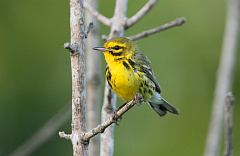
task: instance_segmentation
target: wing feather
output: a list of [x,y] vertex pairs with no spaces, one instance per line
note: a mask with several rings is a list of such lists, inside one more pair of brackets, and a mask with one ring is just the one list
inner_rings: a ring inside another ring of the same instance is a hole
[[158,93],[162,93],[161,92],[160,86],[152,70],[151,64],[149,59],[140,52],[136,53],[135,53],[133,61],[134,59],[135,61],[135,65],[136,63],[135,68],[139,71],[145,73],[146,77],[150,79],[154,84],[155,85],[155,89]]

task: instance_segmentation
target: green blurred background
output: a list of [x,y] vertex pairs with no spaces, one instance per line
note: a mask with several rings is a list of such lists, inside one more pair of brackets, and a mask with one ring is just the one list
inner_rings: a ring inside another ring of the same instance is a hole
[[[153,10],[142,20],[136,25],[127,31],[126,35],[132,35],[145,29],[154,27],[184,15],[187,19],[187,23],[182,27],[172,29],[138,41],[140,48],[152,60],[153,68],[161,85],[164,96],[182,111],[180,116],[168,115],[161,119],[146,105],[133,109],[125,115],[120,125],[116,127],[115,146],[115,156],[144,156],[148,155],[153,156],[165,155],[170,156],[199,156],[203,154],[212,104],[215,79],[222,43],[226,10],[226,1],[208,0],[191,0],[173,1],[165,0],[159,2]],[[67,51],[63,49],[63,43],[69,40],[69,2],[61,0],[43,0],[39,1],[33,0],[0,0],[0,123],[0,156],[6,156],[28,138],[71,99],[71,79],[69,55]],[[34,156],[71,156],[72,150],[70,142],[60,139],[56,133],[51,139],[32,154]],[[240,127],[239,116],[240,78],[240,61],[238,59],[233,92],[236,98],[236,102],[234,118],[234,156],[240,156]],[[111,18],[114,6],[114,1],[106,1],[100,0],[100,11]],[[142,0],[129,0],[128,16],[133,15],[146,1]],[[70,131],[70,121],[60,129]],[[109,28],[101,26],[101,33],[108,34]],[[103,69],[105,64],[101,63]]]

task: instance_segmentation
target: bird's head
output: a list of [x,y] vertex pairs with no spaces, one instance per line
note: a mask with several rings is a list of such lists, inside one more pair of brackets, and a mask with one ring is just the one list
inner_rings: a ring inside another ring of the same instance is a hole
[[92,49],[97,50],[103,52],[104,55],[107,62],[108,63],[110,63],[112,61],[122,61],[131,58],[132,55],[136,53],[137,48],[134,42],[127,38],[123,38],[119,37],[118,38],[114,38],[109,40],[106,42],[105,43],[103,47],[95,47]]

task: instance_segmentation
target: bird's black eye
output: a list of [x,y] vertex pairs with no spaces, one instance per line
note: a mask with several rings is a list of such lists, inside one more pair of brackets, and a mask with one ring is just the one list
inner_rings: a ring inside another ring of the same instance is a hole
[[115,50],[119,50],[120,48],[121,47],[117,45],[112,48]]

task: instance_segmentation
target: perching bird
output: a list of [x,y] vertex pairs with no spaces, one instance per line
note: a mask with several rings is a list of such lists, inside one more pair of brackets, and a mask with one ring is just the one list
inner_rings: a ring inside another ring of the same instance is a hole
[[149,59],[142,54],[138,49],[136,44],[128,38],[118,38],[114,38],[106,42],[103,47],[96,47],[92,49],[97,50],[103,52],[105,59],[107,63],[106,72],[106,76],[108,83],[115,93],[123,99],[128,101],[132,100],[137,93],[143,94],[142,95],[145,103],[148,103],[155,112],[161,116],[163,116],[168,112],[175,114],[179,114],[178,110],[169,104],[160,94],[161,93],[160,86],[154,75]]

